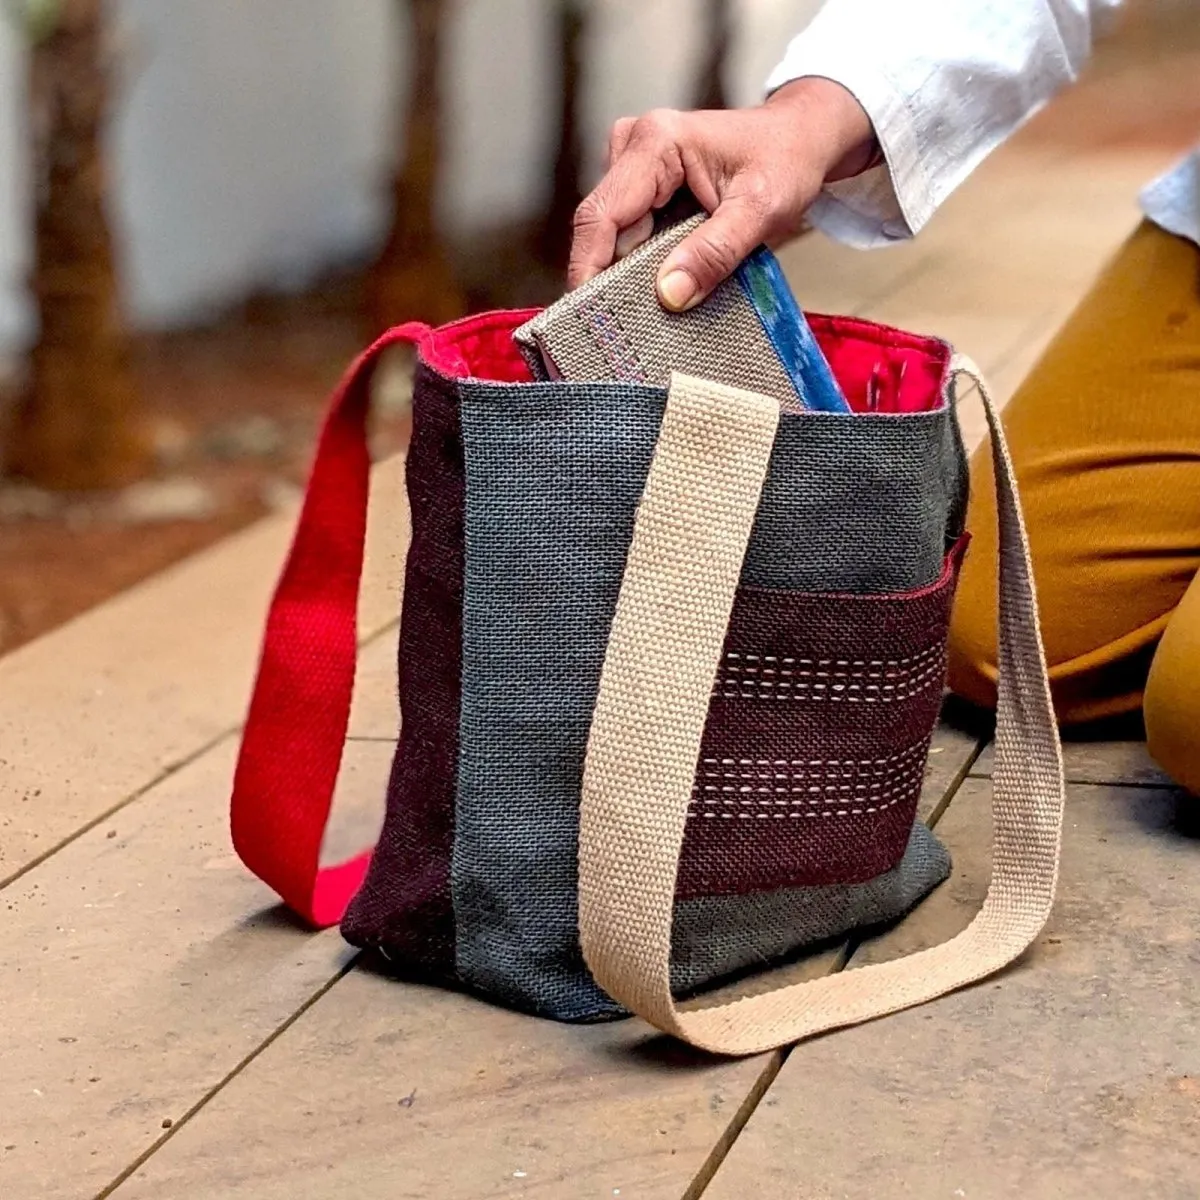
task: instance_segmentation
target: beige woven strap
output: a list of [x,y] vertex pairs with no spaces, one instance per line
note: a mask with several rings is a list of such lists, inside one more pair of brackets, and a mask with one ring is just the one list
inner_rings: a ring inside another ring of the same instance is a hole
[[606,655],[585,761],[579,837],[579,929],[583,953],[594,978],[611,996],[665,1032],[715,1053],[750,1054],[917,1005],[990,975],[1016,958],[1040,932],[1052,907],[1057,875],[1064,792],[1061,754],[1046,676],[1027,541],[1003,433],[985,385],[970,361],[956,355],[950,374],[966,374],[979,386],[991,428],[1000,525],[999,692],[993,794],[995,836],[992,880],[982,909],[967,929],[947,942],[892,962],[856,969],[726,1002],[694,1001],[677,1008],[668,984],[672,917],[679,858],[711,689],[776,430],[779,406],[769,398],[676,375],[635,527]]

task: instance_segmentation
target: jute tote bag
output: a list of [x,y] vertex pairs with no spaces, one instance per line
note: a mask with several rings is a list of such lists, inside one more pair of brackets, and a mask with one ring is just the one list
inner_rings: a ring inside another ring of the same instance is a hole
[[[495,312],[436,329],[411,324],[391,330],[354,363],[331,404],[290,555],[273,601],[234,785],[231,829],[242,860],[313,926],[341,922],[344,935],[406,975],[437,980],[543,1016],[581,1022],[633,1013],[708,1051],[743,1055],[921,1003],[999,970],[1029,945],[1046,921],[1055,891],[1063,802],[1061,757],[1050,701],[1025,534],[1002,430],[978,372],[943,342],[862,321],[813,315],[809,321],[853,413],[783,412],[777,399],[676,373],[666,389],[623,383],[535,382],[511,335],[533,312]],[[949,855],[916,815],[928,747],[943,695],[948,620],[965,534],[966,464],[953,401],[957,379],[978,384],[991,424],[1000,517],[999,700],[994,779],[995,852],[990,892],[974,923],[947,943],[891,963],[850,970],[811,982],[706,1001],[701,990],[829,939],[900,917],[949,874]],[[412,528],[400,622],[398,681],[402,718],[378,846],[350,862],[322,867],[320,849],[345,739],[356,658],[355,616],[365,530],[369,463],[365,433],[371,373],[384,350],[405,341],[418,347],[407,480]]]

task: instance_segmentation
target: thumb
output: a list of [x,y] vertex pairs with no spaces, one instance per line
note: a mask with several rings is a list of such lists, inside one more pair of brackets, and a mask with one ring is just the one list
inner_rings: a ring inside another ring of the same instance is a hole
[[704,222],[669,255],[658,274],[657,289],[660,301],[668,310],[679,312],[686,311],[706,299],[717,286],[731,275],[741,263],[764,239],[766,224],[761,208],[744,197],[730,197],[721,203],[710,218]]

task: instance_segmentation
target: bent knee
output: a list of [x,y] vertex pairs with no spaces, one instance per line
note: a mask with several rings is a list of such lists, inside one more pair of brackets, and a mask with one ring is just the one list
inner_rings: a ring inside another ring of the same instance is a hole
[[1175,782],[1194,794],[1200,794],[1200,684],[1197,680],[1197,664],[1190,657],[1173,654],[1170,642],[1165,639],[1150,671],[1143,704],[1147,743],[1150,754]]
[[[997,670],[997,577],[992,538],[986,534],[976,539],[961,566],[951,617],[948,647],[948,686],[954,694],[974,705],[990,709],[996,706]],[[982,529],[989,529],[985,516],[979,520]]]
[[[1043,614],[1042,627],[1051,695],[1057,719],[1064,726],[1080,725],[1135,712],[1141,703],[1148,656],[1142,647],[1127,648],[1121,639],[1100,645],[1089,654],[1071,656],[1069,639],[1051,614]],[[993,580],[970,580],[956,600],[951,620],[948,649],[948,687],[955,695],[978,707],[996,708],[998,678],[997,619]],[[1200,687],[1196,696],[1200,705]]]

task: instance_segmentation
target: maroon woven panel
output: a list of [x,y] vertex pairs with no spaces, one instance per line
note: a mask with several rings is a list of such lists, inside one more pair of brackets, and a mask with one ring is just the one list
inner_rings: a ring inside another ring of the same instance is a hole
[[738,593],[709,712],[685,836],[677,893],[681,899],[801,886],[860,883],[891,869],[902,858],[916,815],[929,741],[942,704],[948,622],[964,542],[948,557],[942,578],[928,589],[902,596],[832,596],[743,588]]
[[403,727],[389,782],[386,820],[365,881],[346,913],[342,932],[352,944],[381,947],[399,963],[449,977],[454,972],[454,920],[450,889],[450,859],[453,843],[461,673],[463,569],[464,474],[458,394],[453,383],[421,365],[414,384],[413,435],[407,459],[407,482],[413,534],[406,568],[399,648],[399,691]]

